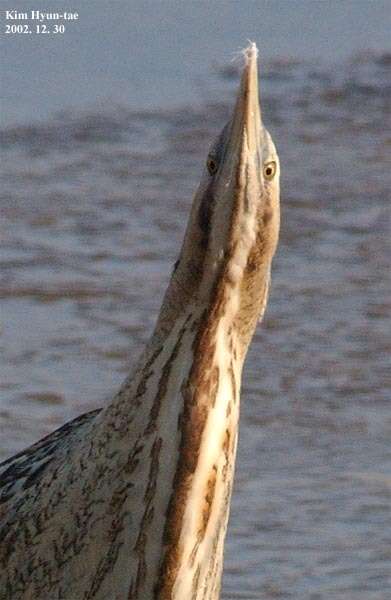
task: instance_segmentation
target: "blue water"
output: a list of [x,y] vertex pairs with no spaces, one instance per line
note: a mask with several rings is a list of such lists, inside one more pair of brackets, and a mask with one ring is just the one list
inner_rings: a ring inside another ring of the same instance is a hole
[[[124,0],[112,2],[100,0],[68,3],[61,0],[49,5],[39,0],[16,2],[18,10],[70,10],[79,12],[79,20],[68,25],[64,35],[1,35],[0,81],[1,117],[4,123],[26,121],[46,117],[55,111],[94,105],[100,107],[121,104],[135,108],[146,107],[159,108],[203,101],[206,85],[214,87],[213,65],[227,64],[249,39],[256,41],[264,59],[274,57],[296,59],[337,61],[367,50],[384,51],[389,45],[389,33],[391,29],[390,2],[382,0],[332,0],[322,1],[307,0],[203,1],[162,0],[129,2]],[[4,9],[16,8],[1,0],[1,27],[4,32]]]

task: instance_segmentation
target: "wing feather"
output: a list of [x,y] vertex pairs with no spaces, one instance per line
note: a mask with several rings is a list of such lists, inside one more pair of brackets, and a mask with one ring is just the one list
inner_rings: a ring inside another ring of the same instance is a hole
[[44,474],[49,464],[62,453],[71,446],[73,441],[80,438],[81,430],[95,418],[100,413],[101,409],[97,409],[86,413],[82,414],[24,450],[0,463],[0,504],[7,501],[18,492],[27,489],[39,481]]

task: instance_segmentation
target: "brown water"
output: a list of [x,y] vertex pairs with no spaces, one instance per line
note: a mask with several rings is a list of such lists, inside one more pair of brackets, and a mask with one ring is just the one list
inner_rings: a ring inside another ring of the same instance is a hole
[[[274,61],[262,67],[263,114],[278,148],[282,165],[282,229],[279,250],[274,264],[272,292],[265,320],[255,337],[244,373],[240,444],[225,566],[224,599],[386,600],[391,591],[391,487],[390,336],[390,243],[389,198],[390,176],[390,55],[380,53],[333,65]],[[232,66],[215,71],[216,88],[205,90],[205,102],[196,108],[145,112],[109,105],[101,111],[65,112],[39,125],[14,126],[2,130],[2,180],[1,391],[1,459],[16,451],[80,413],[103,404],[119,386],[150,333],[183,234],[191,200],[210,141],[229,117],[237,78]]]

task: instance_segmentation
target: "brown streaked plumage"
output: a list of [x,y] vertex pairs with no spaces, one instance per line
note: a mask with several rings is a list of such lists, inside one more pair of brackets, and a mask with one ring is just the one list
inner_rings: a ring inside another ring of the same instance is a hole
[[279,160],[271,138],[262,123],[258,97],[257,48],[252,43],[245,51],[245,64],[233,117],[209,152],[206,168],[192,206],[184,241],[152,336],[136,368],[107,407],[82,416],[0,465],[0,588],[5,599],[122,600],[215,600],[219,599],[224,545],[232,487],[237,440],[241,375],[244,359],[258,320],[262,317],[267,301],[272,259],[277,245],[279,226]]

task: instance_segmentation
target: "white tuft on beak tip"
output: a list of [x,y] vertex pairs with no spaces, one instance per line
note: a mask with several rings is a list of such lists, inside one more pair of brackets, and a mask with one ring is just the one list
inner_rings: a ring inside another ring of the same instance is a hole
[[249,45],[241,51],[245,59],[246,66],[247,65],[254,59],[256,60],[258,56],[258,49],[255,42],[252,42],[248,39]]

